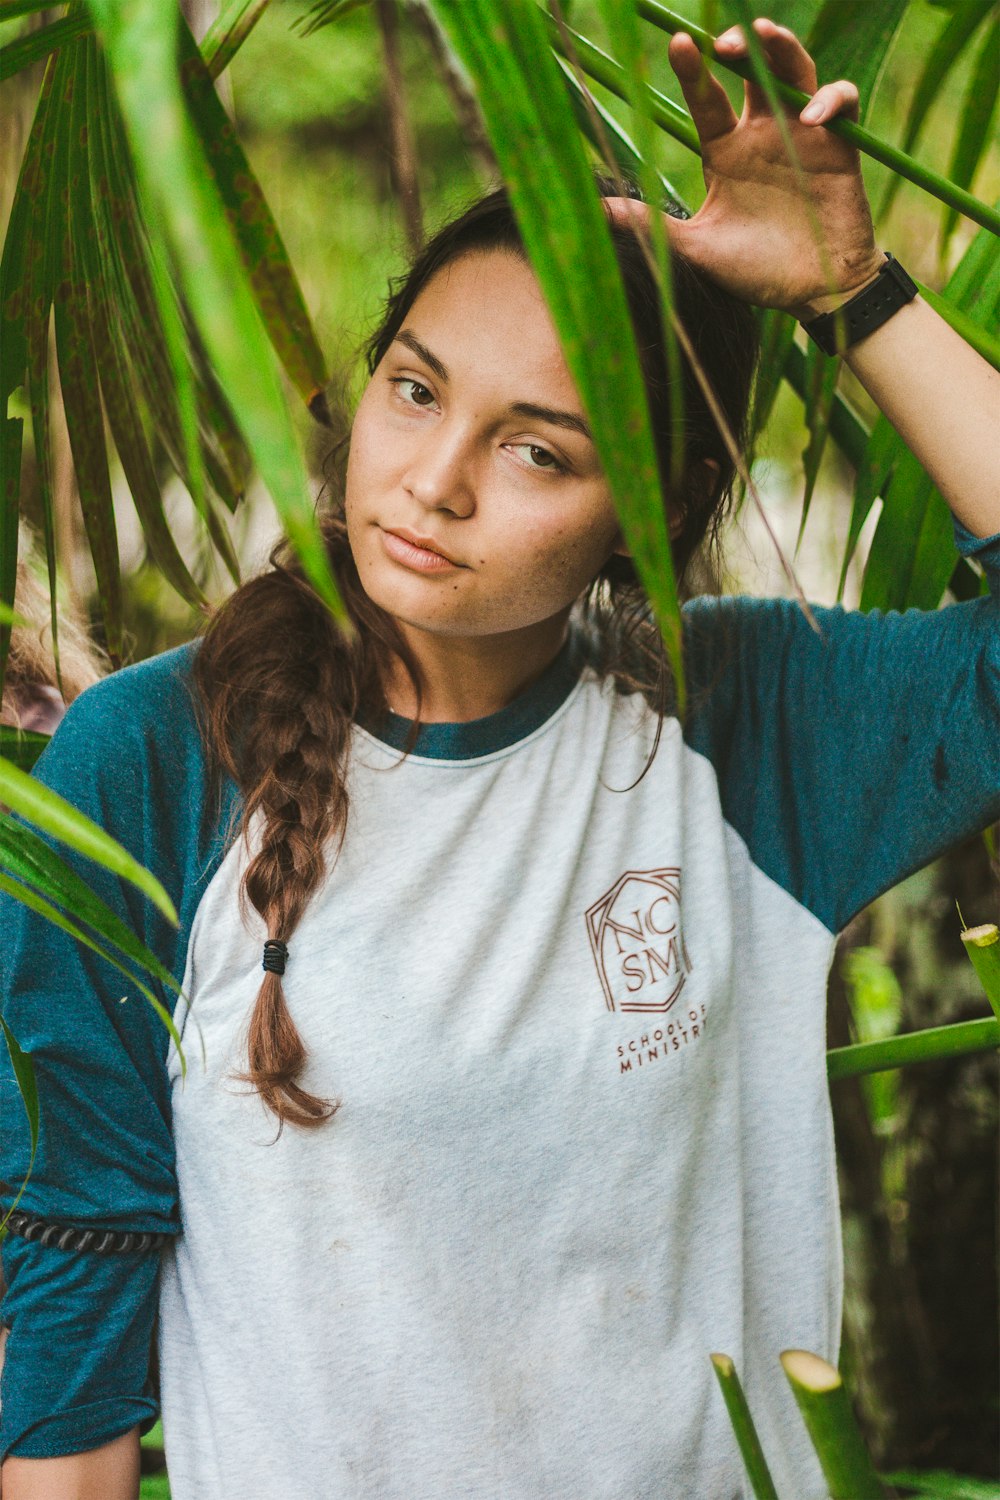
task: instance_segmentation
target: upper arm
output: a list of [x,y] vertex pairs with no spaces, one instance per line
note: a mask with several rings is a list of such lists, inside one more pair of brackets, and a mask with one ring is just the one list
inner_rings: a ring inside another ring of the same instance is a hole
[[61,1500],[70,1493],[77,1500],[138,1500],[140,1478],[139,1429],[134,1427],[108,1443],[85,1453],[47,1459],[9,1458],[2,1466],[3,1500]]
[[[721,609],[713,656],[721,689],[694,730],[715,762],[727,818],[746,841],[755,863],[835,932],[885,889],[1000,815],[1000,607],[995,596],[934,611],[881,614],[817,608],[818,634],[798,606],[785,600],[743,600]],[[1000,566],[1000,541],[978,544],[988,568]]]

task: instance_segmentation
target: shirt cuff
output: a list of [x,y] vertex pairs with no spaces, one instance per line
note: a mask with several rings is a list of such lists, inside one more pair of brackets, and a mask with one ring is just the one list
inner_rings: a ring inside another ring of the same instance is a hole
[[975,558],[984,568],[991,570],[1000,569],[1000,532],[985,538],[977,537],[967,530],[957,518],[953,517],[953,522],[956,545],[959,551],[963,556]]
[[90,1451],[108,1443],[139,1425],[154,1420],[158,1410],[156,1402],[151,1396],[125,1399],[107,1398],[44,1418],[24,1433],[0,1457],[50,1458]]

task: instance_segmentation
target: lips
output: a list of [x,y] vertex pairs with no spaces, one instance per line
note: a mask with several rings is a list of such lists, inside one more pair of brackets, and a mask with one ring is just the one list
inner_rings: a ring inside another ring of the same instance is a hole
[[453,559],[432,539],[403,527],[390,528],[380,528],[383,548],[392,560],[412,570],[424,573],[437,573],[464,566]]

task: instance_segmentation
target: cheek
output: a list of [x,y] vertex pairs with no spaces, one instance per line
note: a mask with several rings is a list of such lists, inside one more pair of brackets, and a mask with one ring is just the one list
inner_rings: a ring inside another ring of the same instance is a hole
[[511,571],[536,584],[560,590],[568,603],[590,585],[611,553],[617,533],[617,522],[604,511],[593,512],[587,525],[581,527],[577,515],[561,525],[540,526],[522,535],[522,545],[518,548],[519,556]]

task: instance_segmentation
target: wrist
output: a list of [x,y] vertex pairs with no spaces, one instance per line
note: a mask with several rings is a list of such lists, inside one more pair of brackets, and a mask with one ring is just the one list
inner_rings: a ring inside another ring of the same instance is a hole
[[846,304],[876,281],[887,261],[884,252],[876,251],[864,268],[860,269],[840,288],[834,291],[818,294],[791,311],[794,317],[802,323],[812,319],[835,311]]
[[842,355],[854,345],[867,338],[917,295],[918,285],[888,252],[878,274],[850,297],[832,310],[804,321],[805,331],[827,356]]

